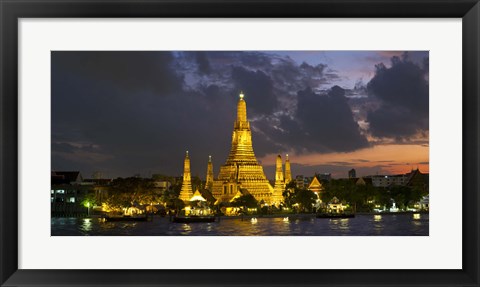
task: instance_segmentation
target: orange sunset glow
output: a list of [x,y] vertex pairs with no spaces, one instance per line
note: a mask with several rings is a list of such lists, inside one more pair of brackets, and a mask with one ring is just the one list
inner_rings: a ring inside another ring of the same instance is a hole
[[[291,162],[308,166],[327,165],[335,165],[348,163],[350,168],[373,167],[379,166],[378,174],[401,174],[409,172],[413,169],[419,168],[423,173],[429,173],[429,147],[424,145],[380,145],[345,153],[330,153],[322,154],[318,153],[314,154],[300,154],[290,153]],[[264,165],[274,165],[276,156],[272,153],[260,159]]]

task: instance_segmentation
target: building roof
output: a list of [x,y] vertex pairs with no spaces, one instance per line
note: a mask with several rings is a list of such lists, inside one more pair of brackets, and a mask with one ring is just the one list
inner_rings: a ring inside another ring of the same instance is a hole
[[406,185],[409,186],[428,186],[429,184],[429,174],[427,174],[421,173],[419,169],[418,168],[407,174],[408,178]]
[[324,189],[322,184],[321,183],[318,179],[317,176],[314,176],[308,187],[308,189],[312,190],[313,191],[320,191]]
[[199,190],[200,194],[201,192],[202,197],[206,199],[208,203],[209,202],[215,202],[216,200],[214,196],[212,194],[210,190],[206,189]]
[[51,176],[51,183],[54,184],[65,184],[78,183],[83,181],[83,179],[79,171],[52,171]]
[[191,201],[206,201],[206,200],[201,194],[198,189],[197,189],[190,200]]

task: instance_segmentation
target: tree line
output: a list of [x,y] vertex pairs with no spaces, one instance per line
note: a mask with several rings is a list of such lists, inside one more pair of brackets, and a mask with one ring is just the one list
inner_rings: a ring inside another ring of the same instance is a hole
[[[258,201],[248,193],[237,198],[225,205],[244,208],[257,208],[261,212],[277,212],[285,209],[295,212],[313,212],[318,208],[319,198],[323,204],[327,204],[335,197],[343,203],[354,207],[357,212],[370,212],[379,207],[384,208],[390,208],[395,201],[397,208],[404,209],[413,205],[428,193],[421,188],[405,186],[375,187],[370,184],[358,185],[354,181],[346,179],[332,179],[321,183],[324,189],[320,194],[320,198],[311,190],[297,187],[294,181],[290,182],[283,191],[283,202],[281,206],[270,206]],[[131,206],[161,204],[168,209],[174,209],[178,210],[184,207],[183,201],[178,198],[181,188],[181,180],[172,181],[172,186],[161,193],[155,188],[154,179],[132,177],[128,178],[117,178],[111,182],[106,195],[102,197],[102,202],[91,193],[84,200],[91,205],[101,205],[109,211],[120,211]],[[199,179],[194,182],[201,187]]]

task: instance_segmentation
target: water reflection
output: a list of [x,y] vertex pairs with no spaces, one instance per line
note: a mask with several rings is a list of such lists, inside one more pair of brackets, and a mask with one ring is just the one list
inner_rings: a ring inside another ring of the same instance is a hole
[[329,219],[329,226],[331,230],[337,230],[339,233],[339,235],[348,235],[349,231],[349,220],[348,218],[344,218],[342,219]]
[[192,231],[192,227],[188,224],[184,223],[186,224],[182,224],[182,233],[180,234],[185,235],[190,235],[188,234]]
[[209,223],[175,224],[170,222],[168,218],[154,217],[152,222],[105,222],[100,219],[94,219],[84,218],[80,219],[72,218],[52,218],[51,223],[52,235],[93,235],[108,236],[125,235],[140,236],[145,235],[152,236],[179,235],[224,236],[269,235],[280,236],[287,235],[304,236],[308,235],[323,236],[356,235],[428,235],[429,225],[429,214],[422,214],[418,217],[412,214],[384,215],[358,215],[354,218],[334,219],[315,218],[315,216],[267,218],[222,218],[219,222]]
[[87,234],[92,230],[92,219],[88,218],[84,218],[86,219],[83,219],[83,222],[81,228],[80,226],[81,231]]

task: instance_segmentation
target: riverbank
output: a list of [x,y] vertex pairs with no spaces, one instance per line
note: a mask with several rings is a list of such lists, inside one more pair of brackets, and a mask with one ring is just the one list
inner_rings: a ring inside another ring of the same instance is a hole
[[409,214],[427,214],[430,212],[428,211],[401,211],[397,212],[357,212],[356,215],[392,215]]
[[[284,218],[288,217],[290,219],[298,219],[315,218],[317,213],[277,213],[275,214],[250,214],[231,216],[224,216],[226,215],[218,216],[214,216],[221,220],[240,219],[244,219],[249,220],[252,218]],[[423,214],[429,214],[428,211],[403,211],[399,212],[358,212],[354,215],[383,215],[390,216],[388,215]],[[69,216],[72,217],[77,217],[98,218],[102,218],[104,215],[93,215],[87,216]],[[167,216],[154,215],[155,218],[165,217],[166,218],[170,218]],[[151,215],[148,215],[148,219],[152,217]],[[58,216],[61,217],[69,217],[67,216]]]
[[[299,214],[291,213],[279,213],[275,214],[251,214],[232,216],[218,216],[221,220],[226,219],[236,219],[267,218],[284,218],[286,217],[294,219],[308,218],[312,218],[316,217],[316,213],[297,213]],[[420,214],[428,214],[428,211],[403,211],[399,212],[358,212],[354,215],[389,215]]]

